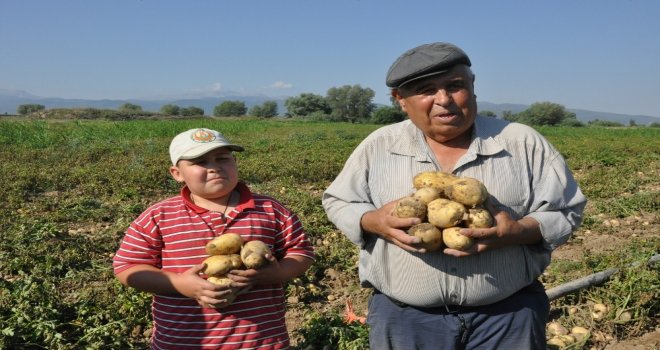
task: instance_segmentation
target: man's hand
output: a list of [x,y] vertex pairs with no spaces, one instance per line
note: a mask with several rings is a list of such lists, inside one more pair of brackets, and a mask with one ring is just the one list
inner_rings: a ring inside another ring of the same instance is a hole
[[510,215],[489,201],[486,204],[487,209],[492,213],[496,224],[493,228],[475,229],[467,228],[461,229],[460,233],[466,236],[473,238],[475,242],[471,247],[464,251],[447,248],[444,249],[444,253],[450,255],[458,257],[466,256],[476,254],[488,250],[510,245],[535,244],[541,241],[542,237],[539,224],[536,220],[530,217],[525,217],[517,221],[512,219]]
[[362,216],[360,224],[364,231],[370,233],[375,234],[403,249],[411,252],[426,253],[425,249],[414,246],[420,243],[420,239],[416,237],[408,235],[405,230],[414,225],[422,222],[417,218],[399,218],[392,215],[392,212],[398,200],[395,200],[378,209],[367,212]]

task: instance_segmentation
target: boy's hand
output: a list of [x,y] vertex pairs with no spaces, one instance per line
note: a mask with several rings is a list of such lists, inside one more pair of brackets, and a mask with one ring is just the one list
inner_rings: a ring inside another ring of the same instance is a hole
[[261,284],[267,284],[282,283],[284,272],[280,263],[272,254],[265,254],[264,257],[270,262],[266,265],[258,269],[236,270],[232,270],[226,276],[235,282],[231,285],[244,289],[240,292],[244,292],[252,288],[253,286]]
[[192,267],[179,275],[175,283],[178,291],[183,295],[196,300],[200,306],[207,308],[220,308],[229,304],[227,296],[231,294],[233,287],[239,287],[234,285],[228,286],[224,286],[216,285],[199,276],[204,268],[204,264],[200,264]]

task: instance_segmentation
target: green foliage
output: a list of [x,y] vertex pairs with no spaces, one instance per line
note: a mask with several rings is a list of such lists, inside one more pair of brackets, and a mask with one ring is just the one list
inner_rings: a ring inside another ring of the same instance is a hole
[[575,113],[569,112],[565,110],[565,107],[559,104],[550,102],[538,102],[532,104],[529,108],[517,114],[506,113],[504,117],[507,120],[514,121],[530,125],[548,125],[553,126],[561,124],[565,121],[570,120],[577,120]]
[[479,111],[479,115],[489,117],[497,117],[497,114],[495,112],[488,110],[482,110],[484,111]]
[[165,104],[167,105],[163,105],[160,109],[160,113],[164,115],[173,115],[175,116],[180,114],[181,108],[178,106],[174,104]]
[[376,109],[373,113],[370,121],[375,124],[390,124],[402,121],[406,119],[406,115],[400,108],[385,106],[383,106]]
[[138,105],[130,103],[123,103],[118,109],[118,111],[123,112],[132,112],[134,113],[143,111],[142,107]]
[[[338,173],[352,151],[378,125],[249,118],[215,120],[210,118],[159,120],[111,120],[108,110],[83,109],[80,115],[107,118],[100,120],[0,120],[0,185],[4,190],[0,213],[0,348],[97,349],[142,349],[147,347],[150,331],[150,296],[120,285],[112,275],[111,260],[129,223],[152,203],[178,193],[179,185],[169,177],[167,148],[173,136],[189,128],[206,127],[221,130],[229,139],[246,147],[246,151],[238,153],[239,175],[256,192],[274,196],[298,214],[315,247],[317,259],[307,274],[287,288],[288,296],[295,295],[308,318],[295,331],[301,343],[312,348],[367,349],[367,330],[365,325],[342,323],[337,309],[326,301],[333,288],[325,274],[331,268],[359,289],[357,269],[358,248],[341,234],[328,220],[321,205],[321,194]],[[602,215],[621,219],[636,215],[658,217],[658,175],[660,171],[660,128],[598,128],[538,127],[567,160],[589,201],[584,227],[595,231],[614,230],[603,225]],[[622,336],[647,329],[657,323],[658,303],[658,272],[656,268],[640,266],[625,269],[604,288],[577,293],[568,300],[585,309],[588,301],[601,300],[616,306],[605,326]],[[660,244],[658,239],[628,239],[630,245],[607,254],[586,254],[582,262],[554,261],[544,277],[552,285],[611,267],[623,267],[634,261],[644,261]],[[634,320],[624,324],[614,321],[618,310],[633,310]],[[313,312],[312,304],[321,305],[322,314]],[[579,321],[567,317],[567,323]]]
[[602,120],[598,119],[595,119],[588,122],[589,127],[590,126],[603,127],[623,127],[624,125],[618,122]]
[[180,111],[180,115],[192,117],[193,116],[203,116],[205,111],[201,108],[193,106],[188,106],[190,107],[182,108]]
[[374,107],[372,100],[375,94],[373,90],[369,88],[362,88],[359,84],[354,86],[346,85],[339,87],[332,87],[327,91],[326,100],[328,105],[331,109],[331,115],[338,120],[354,123],[360,121],[367,121]]
[[243,101],[233,100],[234,101],[227,100],[229,101],[224,101],[218,105],[217,104],[214,108],[213,116],[221,117],[238,116],[244,116],[247,111],[247,107]]
[[254,106],[249,110],[248,115],[256,117],[269,118],[277,116],[277,110],[278,106],[276,101],[265,101],[263,104]]
[[336,314],[323,314],[313,313],[304,327],[295,331],[301,336],[302,340],[300,347],[302,349],[321,349],[327,346],[332,349],[345,350],[361,350],[369,348],[368,337],[368,326],[362,324],[358,322],[354,322],[348,325],[344,323],[340,315]]
[[291,97],[286,99],[284,103],[288,113],[288,115],[295,117],[307,117],[315,114],[318,115],[328,114],[331,112],[331,108],[327,103],[326,99],[322,96],[310,93],[303,93],[296,97]]
[[45,109],[45,106],[40,104],[22,104],[17,107],[17,113],[20,115],[25,115],[36,112],[41,111]]

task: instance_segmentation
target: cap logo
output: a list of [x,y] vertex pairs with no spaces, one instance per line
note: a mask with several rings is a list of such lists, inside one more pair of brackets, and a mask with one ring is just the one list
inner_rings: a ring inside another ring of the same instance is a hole
[[217,137],[212,133],[208,131],[203,129],[199,129],[191,135],[191,138],[194,142],[205,143],[214,141]]

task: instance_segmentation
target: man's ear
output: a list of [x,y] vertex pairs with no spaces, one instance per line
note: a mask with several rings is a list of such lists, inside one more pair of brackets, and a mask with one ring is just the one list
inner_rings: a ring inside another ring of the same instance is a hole
[[171,166],[169,169],[169,171],[171,175],[176,181],[180,183],[184,182],[183,176],[177,166]]
[[392,98],[398,102],[400,107],[401,107],[402,111],[406,112],[405,100],[400,94],[400,93],[398,89],[393,89],[392,88],[391,93]]

